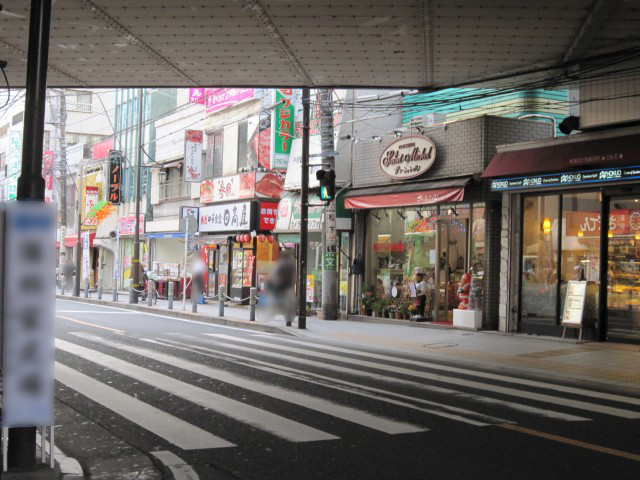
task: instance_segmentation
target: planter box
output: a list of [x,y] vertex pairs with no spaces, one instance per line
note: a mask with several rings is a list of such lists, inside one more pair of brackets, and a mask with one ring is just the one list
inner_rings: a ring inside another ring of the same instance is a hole
[[471,329],[478,330],[482,327],[482,311],[463,310],[457,309],[453,309],[453,324],[455,327],[459,327]]

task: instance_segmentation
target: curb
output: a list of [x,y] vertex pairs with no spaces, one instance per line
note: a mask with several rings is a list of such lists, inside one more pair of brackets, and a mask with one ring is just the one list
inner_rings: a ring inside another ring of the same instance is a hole
[[273,325],[267,325],[240,319],[206,315],[202,313],[195,313],[176,310],[166,310],[139,304],[130,304],[90,298],[73,297],[56,294],[56,298],[69,301],[113,307],[171,317],[197,321],[218,325],[229,326],[268,333],[273,333],[297,337],[295,333],[281,327]]
[[[61,479],[64,480],[81,480],[85,478],[83,470],[79,462],[74,458],[69,457],[62,452],[58,447],[54,445],[54,460],[60,471]],[[36,435],[36,444],[39,452],[42,440],[39,431]],[[50,447],[48,439],[45,439],[45,449],[47,453]]]

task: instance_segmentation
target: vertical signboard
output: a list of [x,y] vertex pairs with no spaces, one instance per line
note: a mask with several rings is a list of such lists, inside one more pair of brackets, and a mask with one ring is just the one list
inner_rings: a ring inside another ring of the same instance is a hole
[[55,270],[56,208],[52,203],[30,202],[10,202],[4,208],[4,256],[5,278],[11,280],[4,283],[3,374],[2,427],[52,426],[54,418],[54,357],[55,284],[48,275]]
[[184,179],[188,182],[202,182],[202,158],[203,136],[203,130],[185,130],[185,151],[184,155],[185,161],[185,174]]
[[293,103],[293,89],[289,88],[287,89],[276,89],[275,94],[275,103],[273,129],[273,135],[272,148],[273,152],[271,169],[287,169],[293,138],[295,123],[294,115],[295,111]]
[[122,167],[122,151],[113,150],[109,152],[110,163],[109,188],[109,200],[112,204],[117,205],[121,203],[121,189]]
[[53,175],[54,155],[54,151],[44,151],[43,155],[42,174],[45,181],[45,202],[52,202],[53,188]]
[[93,227],[97,226],[97,217],[87,218],[88,213],[92,210],[94,206],[98,204],[99,198],[99,188],[96,186],[86,186],[85,189],[84,201],[83,222],[84,226],[91,226]]
[[82,243],[82,267],[81,271],[82,279],[85,281],[89,280],[90,276],[90,232],[87,231],[83,232],[81,241]]

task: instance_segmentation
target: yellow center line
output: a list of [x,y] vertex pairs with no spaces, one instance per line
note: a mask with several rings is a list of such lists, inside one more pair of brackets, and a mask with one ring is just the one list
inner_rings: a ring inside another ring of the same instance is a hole
[[65,316],[59,315],[56,317],[60,318],[73,322],[80,324],[110,331],[116,333],[123,334],[126,332],[125,331],[117,329],[99,325],[92,323],[80,320]]
[[593,450],[602,453],[640,462],[640,455],[631,453],[602,446],[565,437],[552,434],[531,429],[512,424],[498,424],[497,426],[501,428],[511,430],[530,435],[582,448]]

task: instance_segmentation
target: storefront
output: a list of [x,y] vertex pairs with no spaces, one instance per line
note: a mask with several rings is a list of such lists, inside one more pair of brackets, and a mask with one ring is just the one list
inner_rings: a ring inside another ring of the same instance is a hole
[[[352,190],[345,197],[345,207],[362,210],[365,227],[364,242],[364,292],[373,292],[377,300],[383,299],[394,310],[411,301],[410,283],[415,281],[414,271],[418,268],[424,269],[429,288],[426,315],[431,321],[452,323],[453,310],[459,305],[458,289],[462,276],[473,268],[481,282],[485,272],[486,243],[485,238],[485,202],[473,202],[472,194],[465,197],[465,189],[472,189],[470,175],[456,178],[375,188]],[[362,305],[361,314],[369,309]]]
[[200,207],[199,214],[198,242],[206,252],[206,258],[209,268],[208,285],[208,296],[215,296],[220,287],[224,287],[228,295],[236,300],[248,299],[251,287],[261,287],[266,277],[271,270],[278,254],[277,244],[271,234],[276,222],[277,202],[271,201],[247,201]]
[[[312,193],[309,197],[308,220],[307,264],[307,289],[305,293],[307,304],[313,310],[321,309],[322,293],[322,243],[323,209],[321,200]],[[348,311],[348,301],[350,289],[349,276],[350,243],[352,224],[351,212],[344,207],[344,196],[340,194],[336,200],[336,224],[338,235],[338,248],[339,310],[346,315]],[[300,230],[301,224],[300,193],[289,192],[279,202],[276,225],[277,240],[282,247],[292,249],[297,259],[300,248]]]
[[[534,145],[507,146],[494,157],[482,176],[492,178],[491,191],[503,194],[503,204],[510,209],[503,225],[503,237],[510,240],[503,245],[503,257],[508,258],[508,278],[501,299],[508,330],[561,336],[570,281],[579,282],[586,286],[581,304],[583,310],[580,317],[586,338],[640,343],[640,148],[640,132],[636,129],[626,129],[615,132],[585,133]],[[567,333],[572,336],[577,329]]]

